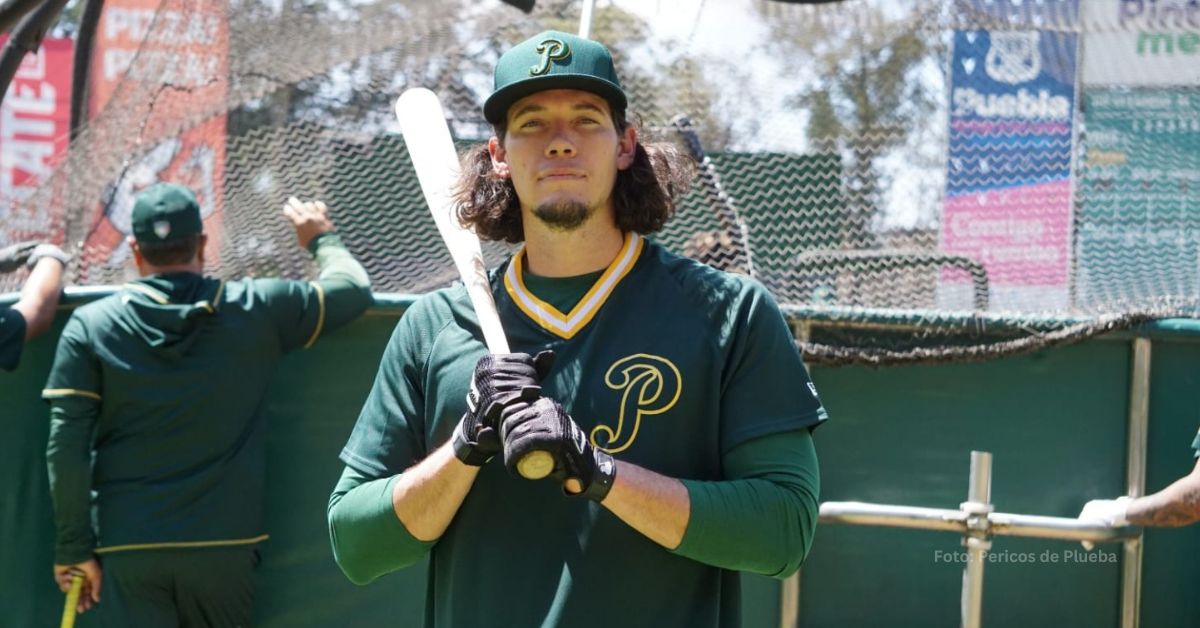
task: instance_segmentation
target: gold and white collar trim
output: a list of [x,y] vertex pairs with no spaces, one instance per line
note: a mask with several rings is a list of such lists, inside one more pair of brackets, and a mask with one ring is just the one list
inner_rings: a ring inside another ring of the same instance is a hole
[[595,283],[569,313],[565,314],[533,295],[523,283],[523,267],[524,247],[515,253],[504,277],[505,288],[517,307],[542,328],[564,339],[570,339],[591,321],[622,279],[631,271],[644,246],[644,241],[637,233],[629,232],[617,256]]

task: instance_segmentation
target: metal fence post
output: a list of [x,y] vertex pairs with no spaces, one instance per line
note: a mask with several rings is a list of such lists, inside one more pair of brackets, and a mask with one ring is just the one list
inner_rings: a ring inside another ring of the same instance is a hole
[[967,550],[967,563],[964,569],[962,593],[962,628],[980,628],[983,594],[983,578],[987,551],[991,548],[989,514],[994,510],[990,500],[992,455],[988,452],[972,451],[968,500],[959,506],[967,515],[967,537],[963,540]]
[[[1151,363],[1151,340],[1147,338],[1136,338],[1132,344],[1132,354],[1127,447],[1127,479],[1126,494],[1133,498],[1145,495],[1146,458],[1149,414],[1149,398]],[[1123,542],[1121,602],[1121,628],[1138,628],[1140,621],[1140,597],[1143,550],[1142,535]]]

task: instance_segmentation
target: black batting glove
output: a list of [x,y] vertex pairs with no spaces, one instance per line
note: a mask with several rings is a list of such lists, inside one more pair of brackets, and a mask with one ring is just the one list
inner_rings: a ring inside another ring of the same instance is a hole
[[584,432],[558,401],[547,397],[541,397],[532,402],[520,402],[505,409],[501,424],[505,465],[512,474],[519,475],[517,464],[525,456],[536,451],[544,451],[553,458],[554,468],[549,477],[564,485],[568,479],[578,480],[582,488],[580,493],[566,493],[582,495],[597,502],[602,502],[610,491],[616,475],[616,462],[610,454],[592,446]]
[[8,273],[13,272],[25,265],[31,254],[38,245],[38,242],[23,242],[10,245],[0,250],[0,273]]
[[529,402],[538,398],[541,390],[540,381],[549,370],[553,360],[553,353],[544,352],[535,357],[525,353],[501,354],[487,354],[477,362],[467,396],[468,409],[456,427],[452,439],[453,452],[465,465],[482,466],[503,448],[498,432],[498,424],[503,408],[517,402]]

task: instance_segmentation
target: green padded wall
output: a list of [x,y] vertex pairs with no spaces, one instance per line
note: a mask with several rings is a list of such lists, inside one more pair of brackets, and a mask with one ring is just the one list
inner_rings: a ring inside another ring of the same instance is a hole
[[[851,500],[950,508],[965,500],[970,449],[994,453],[993,501],[1001,511],[1073,517],[1086,499],[1118,495],[1123,488],[1130,351],[1129,340],[1096,339],[1080,345],[982,364],[888,368],[814,369],[813,375],[833,420],[815,433],[823,477],[822,501]],[[420,626],[423,616],[425,567],[418,565],[361,588],[348,583],[332,561],[324,519],[326,499],[342,467],[336,458],[374,377],[382,350],[408,299],[383,296],[369,315],[281,362],[266,403],[269,420],[269,532],[259,576],[259,625],[271,627]],[[960,551],[958,536],[947,533],[822,525],[801,579],[801,626],[957,626],[962,564],[935,558]],[[18,371],[0,374],[0,539],[0,625],[57,627],[63,598],[50,581],[52,530],[45,478],[46,409],[38,397],[66,311],[62,311],[53,332],[29,345]],[[984,620],[986,626],[1117,626],[1120,565],[1080,563],[1078,545],[998,537],[992,551],[1014,557],[1055,553],[1064,563],[990,563],[987,568]],[[1188,471],[1193,463],[1189,446],[1200,422],[1200,345],[1184,334],[1154,343],[1148,481],[1154,491]],[[1188,528],[1147,532],[1142,626],[1200,626],[1200,602],[1193,593],[1200,578],[1200,564],[1179,558],[1200,555],[1200,529]],[[747,628],[779,626],[779,582],[760,577],[744,577],[744,617]],[[77,625],[84,628],[95,625],[85,614]]]

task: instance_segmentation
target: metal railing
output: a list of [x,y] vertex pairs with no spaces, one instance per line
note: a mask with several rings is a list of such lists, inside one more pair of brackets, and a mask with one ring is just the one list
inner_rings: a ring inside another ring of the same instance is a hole
[[[1095,543],[1110,542],[1138,542],[1142,529],[1135,527],[1112,528],[1108,526],[1085,523],[1077,519],[996,512],[990,499],[992,454],[972,450],[968,498],[957,510],[852,502],[827,502],[820,505],[820,520],[821,524],[847,524],[955,532],[962,535],[968,556],[963,571],[961,625],[965,628],[981,628],[984,569],[994,536],[1009,536]],[[1125,582],[1124,587],[1137,586],[1137,575],[1132,582]]]
[[[1119,542],[1123,544],[1120,621],[1121,628],[1138,628],[1140,620],[1141,584],[1143,552],[1142,528],[1134,526],[1115,528],[1083,522],[1079,519],[996,512],[990,500],[992,454],[972,450],[968,498],[957,510],[857,502],[826,502],[821,504],[819,521],[823,524],[859,525],[955,532],[962,535],[968,554],[963,576],[961,625],[965,628],[979,628],[981,624],[984,564],[993,536],[1010,536],[1093,543]],[[1135,338],[1131,345],[1126,474],[1126,494],[1132,497],[1143,496],[1145,488],[1145,467],[1149,414],[1149,392],[1152,343],[1149,338]],[[799,619],[800,579],[798,573],[784,582],[781,597],[781,628],[795,628]]]

